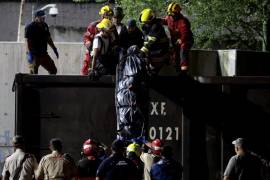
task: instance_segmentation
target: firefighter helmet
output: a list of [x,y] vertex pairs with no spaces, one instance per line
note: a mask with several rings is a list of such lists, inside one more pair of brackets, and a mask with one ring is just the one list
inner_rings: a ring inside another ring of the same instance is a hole
[[152,141],[151,145],[151,149],[153,154],[160,155],[161,153],[161,151],[163,147],[163,143],[160,139],[156,139]]
[[108,31],[113,27],[113,26],[112,22],[108,19],[104,18],[100,23],[98,23],[96,27],[101,30]]
[[155,18],[155,14],[152,9],[148,8],[144,9],[140,14],[140,18],[139,19],[141,23],[146,23],[150,22]]
[[128,145],[126,150],[127,152],[127,154],[131,152],[133,152],[139,157],[141,152],[140,149],[140,145],[136,143],[133,143]]
[[97,145],[95,141],[91,139],[88,139],[84,142],[83,147],[83,153],[87,156],[92,156],[96,153],[97,149]]
[[99,15],[102,15],[104,17],[112,17],[113,15],[113,11],[110,6],[106,5],[102,7],[99,12]]
[[182,10],[179,4],[174,2],[172,3],[170,3],[167,9],[167,14],[171,16],[172,16],[176,14],[180,13],[181,9]]

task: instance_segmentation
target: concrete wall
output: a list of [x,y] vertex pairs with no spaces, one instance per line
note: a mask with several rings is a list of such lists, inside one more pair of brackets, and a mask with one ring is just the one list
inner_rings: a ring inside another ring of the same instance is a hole
[[[4,42],[0,42],[0,90],[0,131],[0,172],[2,172],[2,168],[3,162],[6,156],[12,152],[11,143],[11,139],[14,134],[15,120],[15,95],[12,91],[12,87],[14,78],[16,73],[28,73],[28,70],[26,58],[25,43]],[[56,58],[49,47],[49,53],[54,60],[58,69],[58,74],[72,75],[79,74],[84,52],[84,46],[80,43],[55,43],[59,51],[59,59]],[[44,68],[40,68],[40,74],[48,74]]]
[[[48,15],[46,18],[46,21],[50,27],[52,34],[53,39],[58,42],[82,42],[82,32],[84,32],[89,23],[99,18],[98,12],[102,4],[94,3],[79,4],[73,3],[57,3],[59,14],[54,18]],[[0,2],[0,28],[1,32],[0,37],[0,41],[17,41],[18,22],[19,16],[20,2]],[[23,11],[21,32],[24,32],[24,25],[31,22],[32,16],[32,8],[37,9],[47,4],[45,3],[30,3],[26,1],[26,3]],[[65,31],[65,35],[58,32],[62,32]],[[21,33],[21,34],[23,38],[23,33]],[[66,32],[68,32],[68,37]]]

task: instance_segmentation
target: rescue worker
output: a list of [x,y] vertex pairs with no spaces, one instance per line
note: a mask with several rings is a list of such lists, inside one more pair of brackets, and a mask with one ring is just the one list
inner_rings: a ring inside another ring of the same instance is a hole
[[125,49],[125,51],[128,47],[128,34],[126,26],[122,23],[122,19],[123,19],[125,15],[124,16],[123,9],[121,7],[117,6],[118,7],[115,7],[113,12],[114,12],[113,16],[112,21],[115,26],[118,36],[118,40],[117,45],[120,47]]
[[106,5],[100,9],[99,14],[101,17],[101,19],[90,23],[88,26],[86,31],[83,36],[83,41],[85,48],[86,46],[86,51],[83,66],[81,70],[81,74],[84,75],[88,75],[89,71],[90,64],[91,62],[91,58],[90,54],[92,47],[93,40],[95,36],[98,32],[98,30],[96,27],[97,24],[101,22],[101,20],[105,18],[110,19],[111,19],[113,15],[113,11],[110,6]]
[[40,66],[44,67],[48,72],[50,74],[55,74],[57,73],[57,69],[54,62],[50,56],[48,55],[47,48],[47,44],[49,44],[58,59],[59,57],[58,51],[53,41],[52,41],[48,25],[45,21],[45,13],[43,10],[39,10],[35,12],[35,17],[33,22],[26,26],[25,31],[25,35],[27,46],[26,45],[27,51],[27,58],[29,66],[30,72],[30,74],[38,74],[39,65]]
[[163,147],[163,143],[160,139],[156,139],[151,142],[152,143],[147,142],[145,143],[148,148],[149,146],[149,148],[148,152],[142,152],[142,155],[141,153],[140,158],[144,164],[144,180],[151,180],[150,171],[153,164],[157,162],[161,159],[161,151]]
[[170,3],[167,9],[167,15],[162,21],[164,25],[167,25],[170,32],[172,47],[173,45],[173,59],[176,65],[177,71],[180,71],[187,72],[189,63],[189,52],[194,43],[193,34],[191,30],[191,27],[190,22],[181,12],[182,9],[178,3],[173,2],[171,3]]
[[14,148],[14,153],[6,158],[5,162],[4,163],[2,174],[2,180],[17,179],[28,180],[32,180],[34,176],[34,172],[36,169],[38,165],[35,157],[31,154],[25,152],[24,149],[25,145],[24,138],[21,136],[17,135],[12,138],[12,144]]
[[183,169],[181,164],[172,158],[173,153],[172,151],[172,147],[168,146],[164,146],[164,147],[161,153],[162,157],[162,158],[151,167],[151,172],[150,170],[151,178],[153,180],[181,180],[182,178],[182,173]]
[[149,8],[145,8],[141,13],[139,19],[142,24],[142,30],[144,34],[144,43],[141,49],[141,51],[145,56],[149,58],[150,64],[151,69],[152,67],[153,73],[157,74],[163,66],[165,64],[169,61],[169,40],[167,36],[164,28],[161,23],[159,19],[157,19],[155,14],[153,10]]
[[78,163],[77,167],[78,171],[77,180],[95,180],[96,178],[96,172],[101,162],[101,160],[97,158],[97,151],[98,149],[97,144],[94,140],[90,139],[88,139],[84,142],[82,150],[84,156]]
[[49,147],[52,152],[52,153],[47,155],[43,157],[42,158],[39,164],[36,174],[37,175],[36,180],[40,180],[42,179],[46,180],[50,179],[65,180],[71,180],[75,174],[75,169],[74,165],[72,161],[70,161],[70,157],[68,158],[65,157],[65,154],[62,153],[62,141],[58,138],[54,138],[50,140],[50,145]]
[[115,74],[116,63],[111,51],[113,43],[115,39],[114,33],[112,33],[113,24],[110,20],[105,18],[96,26],[98,28],[99,32],[94,38],[91,55],[92,59],[92,64],[89,73],[90,78],[94,79],[98,78],[102,75],[106,75],[111,74],[109,75]]
[[143,163],[140,159],[141,152],[141,148],[140,145],[134,142],[128,145],[126,150],[127,158],[131,160],[136,166],[138,171],[138,175],[140,178],[141,180],[143,177],[143,172],[144,168]]
[[103,161],[99,167],[97,171],[97,176],[96,180],[137,180],[138,178],[137,170],[133,162],[125,157],[124,158],[124,153],[125,149],[124,142],[121,140],[115,139],[117,140],[114,140],[111,147],[112,151],[112,155]]
[[128,39],[127,43],[128,41],[128,47],[132,46],[133,45],[137,45],[139,49],[140,48],[142,47],[144,41],[143,37],[143,33],[142,32],[138,27],[136,23],[136,20],[134,19],[129,19],[127,24],[128,36],[127,41]]

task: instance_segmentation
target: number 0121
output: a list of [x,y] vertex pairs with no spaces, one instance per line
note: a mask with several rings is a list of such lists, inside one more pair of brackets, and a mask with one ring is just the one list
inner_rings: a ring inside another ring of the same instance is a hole
[[179,140],[179,127],[150,127],[149,132],[149,137],[151,140],[159,138],[160,139],[171,141],[172,140]]

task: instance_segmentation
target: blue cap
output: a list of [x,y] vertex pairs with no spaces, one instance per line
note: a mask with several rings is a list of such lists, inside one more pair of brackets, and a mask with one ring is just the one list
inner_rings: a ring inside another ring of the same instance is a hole
[[35,17],[44,17],[45,15],[45,11],[43,10],[37,10],[35,13]]
[[124,143],[125,142],[119,139],[117,139],[113,141],[112,146],[112,150],[116,151],[120,151],[124,150],[125,146]]
[[130,27],[136,27],[136,20],[132,19],[129,19],[127,24],[129,28]]

